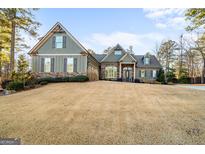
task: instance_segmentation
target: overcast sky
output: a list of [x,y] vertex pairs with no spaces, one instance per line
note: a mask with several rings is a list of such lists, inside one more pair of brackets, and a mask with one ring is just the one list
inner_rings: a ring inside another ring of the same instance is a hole
[[[70,32],[85,46],[85,48],[94,50],[97,53],[102,53],[107,47],[116,45],[118,43],[122,45],[126,49],[132,44],[135,54],[143,54],[147,52],[152,52],[157,42],[160,43],[164,39],[172,39],[177,40],[181,34],[187,35],[184,29],[185,25],[186,26],[184,18],[184,9],[168,9],[162,8],[164,9],[41,9],[35,12],[36,19],[42,24],[38,32],[40,36],[39,37],[44,35],[56,22],[61,22],[67,29]],[[31,39],[29,43],[31,47],[35,44],[37,40]]]

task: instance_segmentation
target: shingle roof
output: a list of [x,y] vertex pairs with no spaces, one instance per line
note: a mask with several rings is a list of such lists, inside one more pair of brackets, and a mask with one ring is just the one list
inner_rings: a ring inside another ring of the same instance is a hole
[[[128,52],[126,51],[125,51],[118,43],[115,47],[111,48],[107,54],[93,54],[93,56],[99,63],[104,62],[119,62],[122,57]],[[157,59],[154,55],[150,55],[150,63],[149,65],[145,65],[144,63],[144,59],[145,55],[139,55],[129,54],[134,58],[135,58],[137,63],[137,67],[146,68],[161,68],[161,66],[158,60]],[[117,50],[121,50],[122,52],[123,53],[119,56],[114,55],[114,51]]]
[[[118,43],[117,45],[110,49],[106,55],[102,60],[101,62],[118,62],[126,53],[126,52]],[[122,54],[120,55],[115,55],[114,52],[115,51],[117,50],[121,50],[122,52]]]
[[148,68],[161,68],[161,66],[159,62],[155,56],[153,55],[151,55],[150,60],[150,64],[149,65],[145,65],[144,62],[144,55],[134,55],[134,56],[137,61],[137,67]]
[[[144,55],[133,55],[132,53],[132,55],[137,61],[137,67],[144,68],[161,68],[161,65],[160,64],[154,55],[151,55],[150,59],[150,63],[149,65],[145,65],[144,62]],[[99,62],[101,62],[104,57],[107,55],[105,54],[93,54],[93,57]],[[117,61],[112,61],[115,62]]]
[[101,62],[101,60],[107,55],[105,54],[92,54],[95,59],[99,62]]

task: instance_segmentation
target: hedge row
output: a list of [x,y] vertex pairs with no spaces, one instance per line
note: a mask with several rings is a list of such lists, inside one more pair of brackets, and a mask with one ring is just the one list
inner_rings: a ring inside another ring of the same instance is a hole
[[[89,80],[89,78],[88,77],[83,75],[78,75],[80,76],[70,77],[59,77],[55,78],[49,77],[37,79],[32,80],[34,81],[29,81],[24,84],[27,86],[35,86],[36,84],[47,85],[45,84],[50,83],[67,82],[84,82]],[[17,81],[9,81],[11,82],[7,83],[6,88],[8,90],[13,90],[17,91],[22,90],[24,89],[24,85],[23,82]]]
[[86,76],[82,75],[77,75],[79,76],[71,77],[59,77],[55,78],[49,77],[37,79],[37,83],[40,84],[40,82],[44,82],[45,81],[49,83],[65,82],[84,82],[89,80],[90,79]]

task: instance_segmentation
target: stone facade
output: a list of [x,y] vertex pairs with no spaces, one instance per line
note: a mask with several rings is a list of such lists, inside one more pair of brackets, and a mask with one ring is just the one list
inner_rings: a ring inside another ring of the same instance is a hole
[[119,78],[119,63],[105,62],[107,63],[101,63],[100,70],[100,79],[105,79],[105,67],[108,66],[113,66],[117,67],[117,78]]

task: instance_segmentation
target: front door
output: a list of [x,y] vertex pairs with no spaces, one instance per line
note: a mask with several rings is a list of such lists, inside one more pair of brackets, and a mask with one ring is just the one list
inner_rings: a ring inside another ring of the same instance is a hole
[[133,78],[133,68],[131,67],[124,67],[123,70],[123,81],[132,82]]

